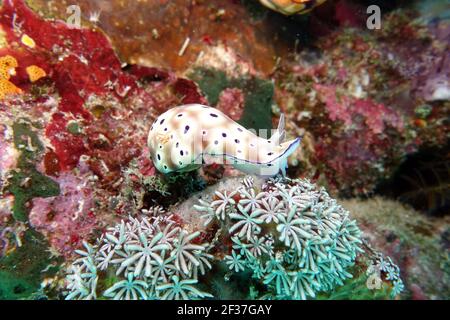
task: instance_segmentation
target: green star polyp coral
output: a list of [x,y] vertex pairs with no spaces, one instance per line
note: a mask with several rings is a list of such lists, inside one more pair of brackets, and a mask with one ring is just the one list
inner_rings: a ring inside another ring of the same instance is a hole
[[[351,277],[357,255],[364,252],[361,232],[346,210],[330,197],[324,188],[319,188],[308,180],[283,178],[279,177],[255,182],[252,177],[247,177],[238,184],[222,184],[213,192],[204,194],[191,209],[179,216],[156,207],[144,212],[149,215],[123,221],[103,234],[92,247],[85,242],[86,251],[76,251],[81,257],[73,262],[67,277],[68,298],[89,299],[99,297],[117,299],[186,299],[213,298],[211,294],[200,290],[219,294],[214,287],[215,277],[224,277],[226,283],[235,274],[248,275],[248,285],[258,283],[263,292],[252,297],[262,299],[301,299],[314,298],[320,293],[328,293]],[[393,284],[392,295],[396,295],[403,290],[398,268],[381,268],[386,274],[386,280]],[[226,270],[225,274],[218,272],[221,268]]]
[[[238,272],[248,269],[253,270],[253,276],[267,286],[269,292],[263,298],[306,299],[308,296],[314,298],[317,292],[332,290],[337,285],[342,285],[344,280],[353,276],[346,270],[353,265],[358,252],[362,252],[361,246],[361,233],[354,220],[350,219],[348,211],[344,210],[323,188],[319,189],[307,180],[293,180],[286,178],[271,179],[259,188],[253,182],[251,178],[246,178],[232,200],[225,192],[216,192],[215,197],[210,203],[203,201],[201,206],[195,206],[199,212],[215,212],[216,222],[221,223],[221,230],[227,230],[232,241],[231,252],[224,258],[230,270]],[[206,213],[208,224],[212,218]],[[222,212],[228,212],[225,217]]]
[[[202,298],[210,295],[196,289],[191,285],[197,282],[197,273],[204,274],[211,266],[210,261],[213,257],[206,253],[209,244],[195,244],[191,241],[199,236],[199,232],[189,233],[180,227],[172,215],[159,210],[155,210],[160,216],[144,217],[137,219],[130,217],[127,222],[123,221],[110,229],[96,241],[94,246],[84,243],[86,251],[76,250],[81,257],[73,262],[69,269],[69,273],[66,278],[68,293],[66,299],[89,299],[104,298],[134,300],[139,299]],[[103,273],[101,281],[105,284],[112,281],[113,283],[103,291],[98,287],[99,273]]]

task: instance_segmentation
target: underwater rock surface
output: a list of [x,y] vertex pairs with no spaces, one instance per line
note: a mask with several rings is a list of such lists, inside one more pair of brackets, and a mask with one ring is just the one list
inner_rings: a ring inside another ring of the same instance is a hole
[[378,197],[368,200],[348,200],[340,201],[343,207],[352,212],[352,216],[358,221],[365,238],[378,250],[387,254],[395,260],[401,269],[405,287],[404,296],[410,299],[447,299],[450,293],[449,280],[449,245],[448,241],[449,227],[448,217],[428,219],[418,212],[398,202]]

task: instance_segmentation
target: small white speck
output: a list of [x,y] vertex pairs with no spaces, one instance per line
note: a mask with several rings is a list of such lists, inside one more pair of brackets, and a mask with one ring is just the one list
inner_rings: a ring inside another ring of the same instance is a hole
[[190,38],[188,37],[187,37],[182,46],[178,54],[178,56],[183,56],[190,42]]
[[94,24],[97,24],[98,23],[100,19],[101,11],[93,11],[95,12],[90,12],[89,17],[89,21]]

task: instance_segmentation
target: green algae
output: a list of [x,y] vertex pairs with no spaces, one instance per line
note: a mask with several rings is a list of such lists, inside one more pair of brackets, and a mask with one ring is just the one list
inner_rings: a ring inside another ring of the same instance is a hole
[[57,266],[48,267],[52,262],[47,251],[48,244],[41,234],[33,230],[29,229],[25,233],[22,240],[22,245],[9,254],[0,259],[0,300],[24,299],[28,298],[40,290],[40,284],[45,277],[49,277],[55,275],[58,270]]
[[[0,299],[28,299],[40,290],[40,285],[44,277],[54,275],[58,268],[55,266],[49,267],[51,260],[47,251],[48,243],[41,234],[34,230],[28,229],[21,238],[22,244],[18,246],[10,253],[0,259]],[[59,186],[56,182],[37,171],[35,167],[40,155],[44,148],[33,128],[38,128],[25,119],[20,119],[12,125],[15,148],[21,151],[16,169],[11,172],[7,188],[10,193],[14,195],[13,217],[20,221],[26,221],[28,216],[26,203],[35,197],[44,197],[55,196],[59,194]]]
[[67,131],[75,135],[77,135],[81,134],[82,131],[78,123],[74,121],[70,122],[69,122],[67,126]]
[[198,67],[193,72],[188,75],[191,79],[197,83],[202,91],[206,96],[210,105],[215,105],[219,102],[219,97],[222,91],[228,88],[237,88],[243,91],[245,98],[243,115],[238,122],[246,128],[257,130],[264,129],[268,130],[272,129],[272,122],[271,118],[274,89],[274,85],[271,81],[251,76],[236,78],[230,78],[223,71]]
[[426,119],[432,112],[433,111],[433,107],[431,105],[427,104],[424,104],[417,106],[414,111],[416,115],[417,116],[422,119]]
[[13,124],[14,140],[15,147],[22,152],[18,161],[18,168],[12,172],[12,176],[9,180],[8,190],[14,195],[14,200],[13,215],[16,220],[22,221],[26,221],[28,217],[26,203],[35,197],[48,197],[60,195],[59,185],[50,178],[37,171],[35,167],[37,157],[43,150],[43,146],[33,129],[31,124],[23,120]]
[[164,182],[164,181],[161,177],[157,176],[151,176],[147,177],[143,177],[143,184],[145,187],[146,192],[150,192],[155,191],[164,196],[170,196],[169,188],[168,184]]

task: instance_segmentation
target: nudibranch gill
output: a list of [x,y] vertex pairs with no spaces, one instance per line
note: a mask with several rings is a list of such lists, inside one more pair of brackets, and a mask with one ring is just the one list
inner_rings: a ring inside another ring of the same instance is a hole
[[267,176],[277,175],[280,171],[284,174],[287,167],[287,157],[293,153],[300,143],[300,137],[293,140],[284,142],[284,116],[281,116],[278,128],[269,139],[256,135],[254,130],[248,130],[215,108],[197,104],[188,104],[173,108],[160,115],[151,126],[148,137],[148,144],[151,158],[156,168],[162,173],[181,172],[191,171],[199,168],[202,164],[215,163],[231,164],[237,169],[246,173]]

